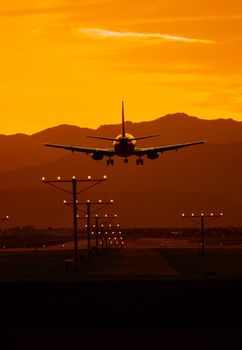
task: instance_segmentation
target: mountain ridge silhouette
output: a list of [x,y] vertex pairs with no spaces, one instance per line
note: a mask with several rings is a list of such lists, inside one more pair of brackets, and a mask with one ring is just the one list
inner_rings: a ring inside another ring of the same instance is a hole
[[114,167],[106,166],[105,160],[96,161],[87,155],[44,147],[43,142],[100,147],[112,147],[112,142],[85,138],[88,134],[114,137],[120,133],[121,124],[101,126],[97,129],[83,128],[67,124],[47,129],[32,135],[19,134],[10,136],[0,135],[0,148],[1,166],[0,177],[1,215],[10,215],[9,225],[14,226],[32,224],[42,227],[55,226],[72,226],[72,217],[71,210],[63,206],[62,202],[66,195],[41,182],[42,175],[49,179],[55,179],[59,176],[70,179],[74,174],[77,178],[100,177],[107,174],[107,181],[89,191],[83,193],[81,200],[114,199],[115,205],[108,210],[118,214],[121,225],[141,227],[178,227],[190,224],[181,219],[181,212],[224,212],[224,216],[217,225],[242,226],[242,206],[241,202],[242,188],[242,122],[221,119],[210,121],[179,114],[166,116],[149,122],[134,123],[127,121],[127,132],[139,136],[147,134],[160,133],[160,137],[137,142],[138,146],[162,145],[206,139],[205,144],[163,154],[156,160],[150,160],[144,157],[144,166],[136,166],[134,157],[129,157],[129,164],[124,164],[122,159],[114,157],[115,163]]

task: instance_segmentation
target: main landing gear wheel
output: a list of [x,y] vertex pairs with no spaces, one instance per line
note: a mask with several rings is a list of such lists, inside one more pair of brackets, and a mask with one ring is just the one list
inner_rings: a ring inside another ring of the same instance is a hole
[[136,165],[140,165],[138,164],[143,165],[143,159],[139,158],[137,159],[136,160]]
[[112,159],[108,159],[107,161],[107,165],[112,165],[113,167],[114,163],[114,160]]

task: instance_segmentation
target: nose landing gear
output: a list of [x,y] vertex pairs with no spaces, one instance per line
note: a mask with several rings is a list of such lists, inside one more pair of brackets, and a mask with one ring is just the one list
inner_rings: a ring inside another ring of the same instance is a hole
[[139,158],[136,159],[136,165],[143,165],[143,159],[139,157]]
[[114,160],[110,158],[107,160],[107,165],[112,165],[113,167],[114,164]]

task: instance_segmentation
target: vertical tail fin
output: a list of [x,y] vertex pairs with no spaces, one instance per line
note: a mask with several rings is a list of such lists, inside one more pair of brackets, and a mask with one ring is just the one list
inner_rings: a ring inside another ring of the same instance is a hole
[[125,137],[125,132],[124,117],[124,101],[122,101],[122,137]]

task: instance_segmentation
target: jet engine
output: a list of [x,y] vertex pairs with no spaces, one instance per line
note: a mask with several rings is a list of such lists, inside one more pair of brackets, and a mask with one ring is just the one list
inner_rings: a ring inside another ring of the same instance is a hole
[[102,160],[103,158],[103,154],[100,152],[97,151],[92,153],[92,158],[95,160]]
[[159,157],[159,156],[158,152],[154,151],[150,151],[147,153],[147,157],[150,159],[155,159]]

